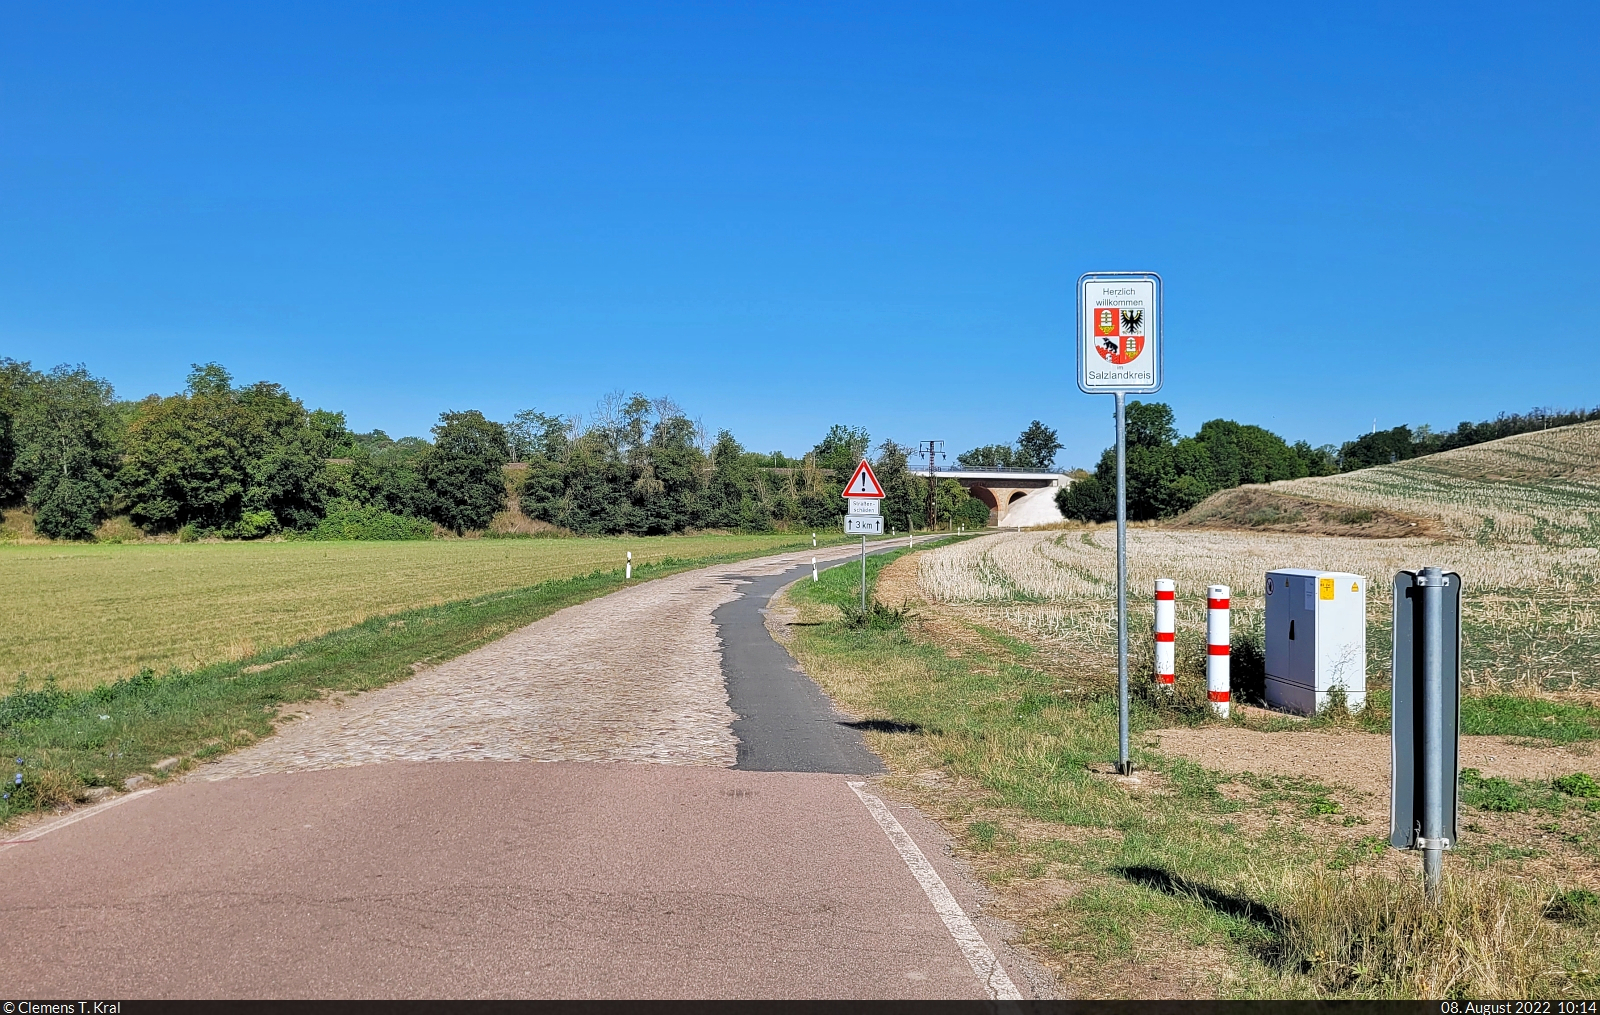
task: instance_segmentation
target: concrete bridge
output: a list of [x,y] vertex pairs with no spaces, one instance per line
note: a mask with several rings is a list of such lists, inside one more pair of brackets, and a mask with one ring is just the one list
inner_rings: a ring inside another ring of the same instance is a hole
[[[1055,492],[1070,483],[1068,474],[1016,469],[994,468],[939,470],[937,475],[940,480],[953,479],[989,506],[990,514],[988,524],[992,526],[1020,525],[1027,526],[1063,520],[1054,502]],[[924,470],[908,470],[914,475],[928,477],[929,471]]]

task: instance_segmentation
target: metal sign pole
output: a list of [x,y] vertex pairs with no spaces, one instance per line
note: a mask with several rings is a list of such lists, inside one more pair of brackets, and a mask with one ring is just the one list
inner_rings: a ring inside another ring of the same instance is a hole
[[1444,802],[1441,788],[1444,784],[1443,631],[1443,580],[1441,568],[1427,565],[1417,577],[1422,596],[1422,678],[1421,682],[1423,795],[1421,812],[1424,884],[1430,894],[1438,891],[1442,871],[1442,849],[1444,834]]
[[1392,678],[1390,844],[1396,848],[1421,850],[1425,889],[1436,904],[1439,900],[1443,853],[1457,846],[1460,709],[1461,608],[1462,588],[1460,575],[1431,565],[1416,571],[1399,571],[1394,580]]
[[1117,471],[1117,534],[1116,538],[1117,598],[1119,729],[1119,759],[1117,770],[1122,775],[1132,775],[1132,764],[1130,758],[1127,605],[1126,599],[1127,573],[1126,546],[1126,451],[1125,392],[1117,391],[1115,396]]
[[1117,773],[1131,776],[1127,612],[1127,495],[1126,394],[1159,392],[1163,384],[1162,279],[1155,272],[1091,272],[1079,277],[1077,290],[1078,388],[1088,394],[1113,394],[1115,399],[1117,479],[1116,499],[1117,643],[1119,731]]
[[861,608],[864,614],[867,609],[867,591],[866,565],[867,549],[867,537],[863,533],[862,538],[861,569]]

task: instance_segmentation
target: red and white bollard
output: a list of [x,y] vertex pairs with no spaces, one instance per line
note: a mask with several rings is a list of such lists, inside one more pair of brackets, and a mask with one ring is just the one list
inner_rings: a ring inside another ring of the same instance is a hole
[[1208,695],[1214,714],[1225,718],[1229,716],[1230,685],[1230,588],[1224,585],[1210,585],[1208,591],[1207,641],[1208,645],[1207,668]]
[[1155,672],[1157,683],[1168,690],[1172,689],[1175,683],[1175,580],[1156,578],[1155,583],[1154,645]]

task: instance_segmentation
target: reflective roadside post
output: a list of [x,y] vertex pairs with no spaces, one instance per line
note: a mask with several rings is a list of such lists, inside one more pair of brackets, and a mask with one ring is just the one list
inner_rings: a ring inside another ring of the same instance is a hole
[[1079,277],[1077,292],[1077,341],[1078,387],[1085,393],[1114,395],[1117,470],[1116,521],[1119,736],[1117,773],[1130,776],[1128,660],[1126,527],[1126,394],[1157,393],[1163,384],[1162,320],[1163,310],[1163,282],[1154,272],[1091,272]]
[[1422,851],[1425,888],[1436,897],[1442,873],[1442,854],[1457,843],[1461,581],[1459,574],[1433,566],[1398,573],[1394,581],[1393,624],[1391,763],[1391,846]]

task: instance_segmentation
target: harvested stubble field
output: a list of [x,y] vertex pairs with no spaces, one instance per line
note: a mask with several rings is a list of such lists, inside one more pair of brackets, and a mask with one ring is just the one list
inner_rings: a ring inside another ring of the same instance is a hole
[[6,623],[0,626],[0,678],[9,683],[26,673],[26,685],[36,687],[52,675],[63,690],[82,690],[151,669],[158,673],[241,659],[348,627],[371,617],[594,572],[621,570],[627,550],[638,564],[810,546],[810,533],[625,538],[450,540],[399,542],[351,542],[0,546],[0,600],[6,603]]
[[[1273,568],[1306,567],[1354,572],[1368,577],[1368,685],[1381,686],[1389,667],[1392,596],[1389,581],[1398,570],[1435,563],[1462,574],[1466,590],[1463,681],[1474,690],[1530,689],[1582,693],[1600,687],[1600,631],[1595,600],[1600,593],[1600,552],[1592,547],[1450,543],[1421,538],[1369,539],[1263,532],[1191,531],[1134,526],[1128,533],[1131,644],[1145,661],[1155,577],[1177,581],[1179,639],[1197,644],[1205,622],[1205,588],[1214,582],[1230,586],[1235,640],[1260,639],[1264,621],[1263,575]],[[1111,666],[1115,645],[1115,531],[1105,528],[1012,534],[967,543],[923,555],[918,581],[930,599],[965,606],[986,622],[1015,630],[1058,653]]]

